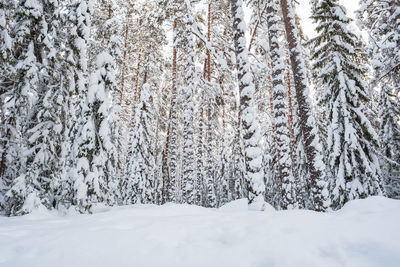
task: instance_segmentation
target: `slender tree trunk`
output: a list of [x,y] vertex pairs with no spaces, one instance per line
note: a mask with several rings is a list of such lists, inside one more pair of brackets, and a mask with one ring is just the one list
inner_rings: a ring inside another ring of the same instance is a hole
[[206,140],[207,144],[207,158],[206,163],[207,161],[206,182],[206,206],[210,208],[215,208],[217,203],[215,188],[216,187],[215,180],[215,174],[214,170],[215,170],[214,164],[213,153],[213,140],[212,117],[212,108],[211,104],[208,104],[206,112],[207,120]]
[[185,0],[186,12],[186,30],[185,35],[186,57],[186,84],[184,92],[185,103],[184,118],[184,126],[183,135],[184,139],[183,160],[183,177],[182,182],[183,200],[189,204],[195,204],[196,200],[196,192],[195,179],[196,175],[194,153],[194,138],[193,119],[194,105],[193,96],[195,84],[195,73],[194,50],[194,43],[192,33],[193,22],[190,0]]
[[316,211],[323,211],[327,210],[330,204],[328,194],[325,170],[325,166],[323,162],[322,149],[319,139],[312,112],[312,106],[307,83],[304,60],[301,54],[301,48],[296,27],[293,8],[291,0],[280,0],[286,33],[286,36],[289,46],[291,67],[293,72],[294,80],[301,132],[303,136],[308,171],[310,176],[311,194],[313,204]]
[[293,119],[293,113],[292,92],[291,76],[290,67],[290,61],[288,58],[287,62],[287,66],[290,68],[286,70],[286,80],[288,91],[288,108],[289,112],[288,117],[288,125],[290,136],[290,145],[292,161],[293,169],[294,170],[297,163],[296,157],[295,144],[295,137]]
[[288,124],[286,100],[286,94],[283,80],[284,62],[281,56],[281,52],[279,44],[278,10],[274,0],[269,0],[267,8],[267,21],[269,37],[270,54],[272,74],[272,86],[274,106],[274,119],[276,128],[275,131],[277,146],[277,153],[276,155],[279,169],[277,176],[281,194],[281,200],[279,205],[283,209],[293,208],[297,207],[297,199],[295,190],[296,186],[291,167],[292,167],[292,163],[290,155],[290,145]]
[[140,72],[142,60],[142,50],[140,50],[139,53],[138,58],[138,62],[136,71],[135,84],[135,88],[134,97],[132,105],[131,128],[132,127],[133,129],[135,121],[136,109],[138,101],[140,101],[140,96],[141,92],[139,84],[140,76]]
[[[207,39],[209,44],[211,44],[211,20],[212,22],[211,15],[212,17],[211,10],[211,2],[209,2],[208,7],[208,28]],[[207,49],[207,79],[210,83],[211,79],[211,53],[209,49]]]
[[121,82],[120,99],[120,106],[122,107],[123,100],[125,87],[125,80],[126,76],[127,62],[126,63],[127,57],[127,53],[129,34],[129,30],[131,18],[131,6],[130,9],[128,13],[126,25],[125,30],[124,43],[123,58],[123,62],[121,78]]
[[203,197],[204,187],[203,189],[204,181],[204,137],[203,139],[204,131],[204,125],[205,127],[204,118],[204,93],[202,93],[200,100],[199,106],[200,106],[200,115],[198,127],[197,152],[197,186],[197,201],[198,205],[202,205],[203,203]]
[[[170,139],[170,126],[168,123],[166,138],[165,147],[163,152],[162,165],[162,177],[163,182],[162,189],[162,204],[164,204],[169,201],[168,196],[169,175],[168,164],[169,141]],[[169,114],[169,120],[171,116]]]
[[203,72],[203,78],[206,79],[207,75],[206,76],[207,72],[207,68],[208,62],[207,64],[208,59],[206,57],[204,61]]
[[262,166],[262,153],[259,142],[260,138],[256,109],[254,102],[255,87],[254,86],[248,58],[248,50],[246,49],[245,28],[244,15],[242,6],[243,4],[242,0],[231,0],[231,8],[233,20],[233,35],[236,58],[236,64],[240,95],[240,112],[239,110],[241,132],[243,139],[243,144],[245,155],[245,177],[247,182],[248,192],[248,198],[251,203],[259,196],[264,196],[265,187],[264,180],[264,176]]
[[[274,116],[275,112],[274,110],[273,95],[273,89],[271,72],[269,70],[267,75],[268,75],[267,79],[268,83],[269,99],[270,110],[271,122],[271,128],[273,135],[273,151],[274,155],[272,156],[276,157],[277,153],[277,147],[276,132],[276,128]],[[279,161],[276,161],[275,168],[276,173],[280,172],[279,171]],[[268,64],[268,68],[272,71],[272,69],[270,61],[269,61],[267,56],[266,56]]]
[[249,44],[248,51],[250,52],[255,39],[256,34],[259,26],[260,24],[260,20],[264,14],[266,10],[267,6],[268,5],[265,5],[259,16],[259,18],[256,23],[252,32],[251,37]]
[[168,194],[167,197],[168,201],[176,202],[176,193],[177,171],[178,164],[177,129],[178,116],[177,111],[177,49],[177,36],[177,19],[175,18],[173,26],[174,36],[173,52],[172,73],[172,82],[171,99],[171,103],[169,119],[169,133],[167,137],[168,141],[168,152],[167,156],[168,162],[168,181],[166,185]]

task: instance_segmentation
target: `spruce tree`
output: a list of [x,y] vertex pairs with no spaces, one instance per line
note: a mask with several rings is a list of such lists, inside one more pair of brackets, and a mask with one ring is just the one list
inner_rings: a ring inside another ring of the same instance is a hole
[[166,139],[165,158],[163,169],[165,169],[163,173],[163,183],[164,201],[169,202],[178,202],[177,198],[178,190],[177,185],[179,172],[178,174],[179,138],[178,131],[179,125],[178,102],[179,98],[178,83],[178,47],[181,45],[182,37],[180,30],[182,29],[177,26],[181,24],[182,12],[179,0],[175,0],[171,2],[169,7],[172,13],[171,17],[173,26],[172,69],[170,100],[169,122]]
[[8,116],[10,107],[12,109],[12,101],[7,101],[7,99],[12,100],[13,87],[14,83],[12,78],[14,74],[13,69],[14,64],[13,49],[14,42],[12,30],[13,20],[13,14],[14,8],[13,1],[2,1],[0,4],[0,125],[0,188],[0,214],[5,210],[5,195],[7,190],[7,186],[10,184],[13,173],[17,170],[9,168],[13,162],[13,158],[9,155],[10,149],[13,145],[12,140],[13,133],[11,127],[12,117]]
[[208,104],[206,108],[206,131],[205,136],[206,144],[206,159],[205,174],[206,172],[205,181],[205,207],[215,208],[217,204],[216,185],[216,171],[215,164],[214,151],[215,141],[213,137],[214,135],[213,122],[212,118],[215,117],[212,102],[212,98],[206,96],[206,103]]
[[[96,178],[99,188],[102,192],[102,197],[98,196],[99,200],[112,206],[116,201],[116,191],[117,187],[116,166],[117,156],[116,143],[113,137],[112,127],[115,127],[113,95],[117,89],[116,78],[116,66],[115,57],[117,56],[119,48],[119,40],[115,37],[111,37],[108,48],[97,56],[97,69],[92,75],[88,95],[88,107],[90,110],[90,120],[92,120],[95,137],[94,148],[91,163],[91,167],[93,174]],[[98,185],[93,185],[94,189]]]
[[71,36],[70,36],[72,52],[70,56],[74,66],[70,81],[72,99],[71,107],[73,108],[72,115],[72,124],[70,129],[68,138],[75,141],[71,143],[72,149],[68,164],[72,167],[72,171],[70,175],[72,181],[71,188],[72,202],[80,212],[90,212],[93,203],[101,201],[103,196],[98,181],[93,172],[92,166],[95,150],[95,144],[96,140],[94,122],[91,116],[91,107],[94,99],[88,99],[89,78],[88,71],[88,48],[90,35],[92,4],[90,1],[73,1],[70,7],[69,20],[71,24]]
[[338,0],[321,0],[314,10],[312,17],[317,24],[317,29],[318,36],[312,40],[314,50],[312,57],[314,61],[313,68],[319,72],[319,78],[323,87],[322,96],[320,102],[324,104],[329,123],[328,127],[327,148],[329,154],[328,159],[328,165],[332,180],[332,199],[334,208],[340,208],[348,201],[369,196],[382,194],[381,174],[377,155],[378,143],[378,136],[365,115],[366,110],[365,106],[369,100],[368,89],[365,83],[366,68],[355,61],[360,57],[355,51],[361,40],[349,27],[351,20],[346,15],[344,7],[338,4]]
[[186,56],[186,74],[185,85],[183,88],[184,99],[185,103],[184,114],[184,123],[183,136],[184,140],[183,157],[183,173],[182,182],[183,198],[185,203],[192,204],[196,203],[196,190],[195,186],[196,180],[194,145],[193,113],[194,111],[194,96],[193,98],[196,82],[196,78],[194,56],[194,45],[192,33],[193,21],[191,4],[189,0],[185,0],[185,13],[186,25],[184,48]]
[[329,199],[322,153],[322,147],[319,138],[312,111],[312,106],[310,96],[310,91],[307,84],[307,78],[305,62],[302,52],[301,44],[299,40],[299,35],[295,19],[296,19],[293,5],[295,1],[289,0],[280,0],[285,27],[289,50],[291,67],[293,74],[298,110],[298,114],[300,118],[299,122],[302,138],[304,141],[304,149],[306,157],[308,170],[310,177],[310,196],[313,208],[318,211],[325,211],[329,206]]
[[142,89],[141,98],[135,116],[135,125],[130,138],[128,161],[125,175],[122,186],[124,202],[125,204],[144,203],[151,203],[154,199],[153,193],[154,191],[154,159],[152,147],[152,142],[153,134],[151,124],[153,114],[151,114],[150,89],[149,84],[144,84]]
[[384,0],[380,1],[362,0],[360,3],[360,8],[357,13],[358,23],[361,28],[369,33],[369,39],[368,49],[371,59],[371,63],[374,72],[371,84],[380,91],[379,98],[379,133],[381,140],[381,152],[385,158],[382,161],[383,171],[388,197],[400,198],[400,126],[399,122],[400,118],[400,49],[400,5],[398,1],[394,0]]
[[36,46],[41,50],[40,60],[38,95],[34,113],[31,120],[31,127],[27,132],[28,136],[27,145],[30,152],[27,161],[27,168],[26,179],[35,181],[41,201],[48,208],[56,207],[58,200],[57,198],[62,170],[62,157],[60,144],[63,142],[64,97],[62,87],[60,91],[60,85],[63,80],[63,74],[60,54],[61,46],[58,35],[62,24],[61,19],[61,8],[58,1],[42,1],[43,9],[43,16],[40,22],[42,28],[37,39],[38,43]]
[[39,77],[39,72],[42,66],[41,56],[41,48],[43,48],[43,44],[39,42],[39,37],[44,16],[42,2],[38,5],[28,1],[19,1],[18,6],[14,13],[15,19],[14,24],[15,38],[13,57],[15,58],[14,73],[15,82],[9,91],[9,98],[10,108],[7,113],[5,120],[10,130],[9,140],[10,144],[7,148],[6,155],[9,162],[5,175],[6,189],[5,199],[6,211],[7,215],[16,215],[30,212],[35,206],[40,205],[40,185],[35,176],[27,175],[31,162],[28,162],[29,153],[29,146],[27,138],[29,129],[33,128],[32,121],[37,110],[35,107],[38,101],[40,88]]

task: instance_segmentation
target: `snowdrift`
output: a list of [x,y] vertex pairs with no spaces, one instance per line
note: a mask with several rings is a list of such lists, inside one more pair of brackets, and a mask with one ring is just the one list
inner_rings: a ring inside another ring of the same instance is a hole
[[71,214],[63,216],[46,211],[42,209],[21,217],[0,217],[0,266],[31,267],[100,267],[185,266],[245,267],[250,266],[281,267],[286,266],[326,267],[335,266],[367,267],[371,266],[382,267],[400,267],[400,201],[379,197],[372,197],[367,199],[349,202],[340,212],[320,213],[302,210],[276,211],[266,204],[263,211],[249,209],[244,199],[230,203],[219,209],[208,209],[196,206],[167,204],[162,206],[148,205],[138,205],[98,210],[97,214],[87,215]]

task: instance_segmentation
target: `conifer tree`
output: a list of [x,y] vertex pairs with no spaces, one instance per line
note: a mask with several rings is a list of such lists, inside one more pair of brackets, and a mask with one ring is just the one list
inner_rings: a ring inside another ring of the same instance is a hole
[[316,211],[325,211],[330,205],[322,153],[322,149],[312,113],[312,106],[310,98],[310,91],[307,84],[307,79],[306,68],[299,39],[299,35],[295,19],[296,19],[292,0],[280,0],[285,27],[289,50],[291,66],[293,74],[298,110],[298,114],[300,118],[299,122],[302,138],[304,141],[304,146],[307,163],[308,172],[310,176],[310,195],[313,207]]
[[360,43],[359,37],[351,31],[348,25],[352,21],[346,15],[344,7],[338,4],[338,0],[321,0],[314,10],[312,17],[317,24],[318,36],[311,40],[315,48],[312,57],[314,61],[313,67],[320,72],[318,77],[324,86],[321,101],[325,106],[329,122],[327,146],[329,160],[328,164],[332,179],[332,195],[334,208],[341,208],[347,201],[369,196],[382,194],[381,175],[377,156],[378,142],[378,136],[365,115],[366,110],[365,105],[369,100],[368,90],[365,81],[366,68],[355,62],[359,58],[355,50]]
[[116,67],[115,58],[118,53],[119,40],[112,36],[108,48],[97,56],[97,69],[92,75],[88,95],[88,110],[93,130],[94,135],[93,152],[90,164],[91,170],[95,178],[94,183],[98,183],[98,185],[93,185],[93,189],[99,186],[99,190],[103,193],[96,193],[101,195],[97,196],[100,202],[104,202],[111,205],[115,203],[115,192],[117,188],[116,173],[115,169],[117,160],[116,153],[116,145],[111,128],[115,126],[113,94],[117,90],[116,77]]
[[290,154],[290,142],[288,126],[288,112],[286,104],[287,93],[284,86],[283,81],[284,64],[278,40],[279,36],[278,30],[279,30],[278,22],[279,24],[277,4],[275,0],[270,0],[267,5],[267,20],[272,74],[272,84],[274,111],[275,130],[277,154],[276,153],[278,167],[277,182],[279,183],[280,193],[280,198],[279,205],[281,209],[295,208],[298,206],[296,193],[297,185],[293,175],[291,166],[292,162]]
[[184,114],[184,128],[183,136],[184,140],[183,163],[183,172],[182,185],[184,201],[189,204],[194,204],[196,200],[196,191],[195,186],[196,178],[194,151],[194,133],[193,124],[194,100],[193,96],[195,88],[195,83],[196,75],[195,70],[194,53],[193,49],[194,45],[192,33],[193,21],[191,5],[190,0],[185,0],[186,22],[185,40],[186,60],[186,84],[183,88],[184,99],[185,103]]
[[371,63],[374,71],[371,85],[380,90],[379,98],[379,133],[381,140],[381,152],[385,158],[381,161],[388,197],[400,198],[400,104],[400,47],[400,3],[395,0],[384,0],[380,1],[362,0],[357,14],[359,26],[364,30],[368,31],[370,39],[368,47],[368,51],[371,57]]
[[6,153],[9,163],[5,174],[5,178],[7,191],[5,195],[6,211],[7,215],[16,215],[30,212],[35,206],[40,205],[40,186],[39,181],[33,180],[37,177],[31,176],[27,176],[28,168],[28,156],[29,146],[27,138],[29,129],[33,127],[32,120],[37,109],[35,107],[38,101],[38,95],[40,86],[39,79],[39,72],[41,68],[41,49],[43,44],[39,43],[39,35],[41,31],[41,23],[44,19],[43,6],[41,2],[39,6],[29,1],[19,1],[15,14],[14,39],[13,57],[15,58],[14,68],[15,74],[14,78],[16,82],[12,85],[12,89],[8,91],[10,99],[8,100],[13,109],[9,109],[5,119],[11,132],[9,136],[10,144],[7,149]]
[[124,202],[125,204],[142,203],[152,203],[154,196],[153,194],[154,190],[154,158],[152,148],[152,142],[153,134],[151,124],[153,114],[151,114],[150,87],[147,83],[142,86],[141,98],[135,114],[135,125],[130,138],[130,147],[126,172],[122,186]]
[[399,152],[400,148],[400,127],[399,123],[400,113],[399,98],[394,94],[392,89],[383,84],[381,88],[379,104],[380,109],[379,111],[380,125],[381,149],[385,158],[382,162],[383,166],[383,172],[385,179],[386,190],[388,197],[399,199],[400,197],[400,156]]
[[216,172],[214,154],[213,150],[215,145],[214,146],[215,141],[213,137],[214,133],[213,128],[213,122],[212,118],[215,117],[213,111],[212,99],[208,96],[206,99],[207,106],[206,111],[206,129],[205,138],[207,146],[205,152],[206,150],[206,163],[205,174],[206,172],[205,181],[205,207],[215,208],[217,204],[216,185],[215,181]]
[[[165,43],[165,37],[159,27],[161,22],[156,20],[158,8],[156,4],[145,5],[147,16],[143,19],[145,32],[142,36],[142,44],[141,48],[143,60],[147,63],[141,69],[140,74],[141,78],[138,85],[138,103],[136,106],[136,111],[132,113],[132,119],[136,121],[130,124],[134,126],[130,129],[129,146],[127,161],[127,165],[122,183],[122,193],[125,203],[129,204],[134,203],[154,203],[158,204],[162,202],[162,175],[159,165],[162,162],[156,157],[160,146],[156,140],[159,140],[160,117],[160,102],[159,91],[162,86],[161,79],[164,62],[161,60],[162,56],[162,49],[161,45]],[[157,120],[157,124],[153,122]]]
[[175,0],[171,2],[170,9],[172,13],[171,19],[173,24],[172,65],[172,78],[170,98],[170,106],[166,144],[163,167],[165,170],[163,173],[164,201],[173,202],[178,202],[177,196],[178,192],[177,184],[178,182],[178,168],[179,140],[178,129],[179,125],[178,110],[178,100],[179,96],[178,85],[178,46],[181,45],[181,41],[180,28],[177,26],[181,24],[182,12],[179,0]]
[[238,122],[232,126],[237,126],[237,130],[235,134],[231,144],[232,150],[232,157],[230,165],[229,164],[230,171],[229,173],[231,178],[230,181],[230,185],[229,185],[233,200],[242,199],[240,198],[246,197],[246,185],[244,173],[245,169],[244,155],[242,142],[240,142],[241,138],[240,133]]
[[204,120],[205,122],[204,107],[204,94],[202,91],[198,100],[198,104],[197,113],[199,117],[196,129],[197,129],[196,140],[196,163],[197,175],[196,179],[197,181],[196,185],[197,199],[197,204],[201,206],[204,202],[204,198],[203,196],[204,191],[205,169],[205,152],[206,154],[204,135],[205,137],[205,125]]
[[12,175],[17,170],[9,168],[13,162],[13,157],[8,153],[12,153],[10,149],[13,145],[12,140],[13,133],[11,127],[12,117],[7,115],[9,113],[8,109],[12,108],[12,101],[7,101],[7,99],[12,100],[13,86],[14,84],[12,78],[14,74],[13,72],[14,60],[12,50],[13,52],[14,39],[12,38],[13,12],[14,8],[13,1],[2,1],[0,4],[0,124],[2,125],[0,128],[0,203],[0,214],[5,210],[5,195],[7,190],[7,186],[11,183]]
[[60,8],[66,12],[60,12],[61,25],[65,25],[68,31],[60,29],[57,37],[61,56],[59,64],[62,77],[60,83],[60,92],[59,99],[61,97],[63,110],[61,112],[63,126],[62,133],[62,141],[60,144],[60,156],[59,161],[61,171],[58,183],[58,189],[55,196],[56,202],[56,207],[60,209],[68,208],[72,205],[76,204],[74,197],[75,192],[74,188],[76,169],[76,150],[75,150],[79,125],[78,120],[82,114],[81,110],[79,92],[84,91],[87,85],[87,78],[86,70],[87,62],[85,46],[80,46],[85,43],[81,37],[89,37],[83,33],[88,29],[84,25],[86,17],[79,11],[79,4],[75,1],[67,3],[61,1]]
[[69,18],[72,28],[70,37],[72,51],[71,56],[74,63],[74,67],[71,82],[73,102],[71,105],[74,109],[72,113],[73,119],[73,123],[69,132],[69,138],[75,137],[72,147],[70,159],[70,164],[73,170],[71,174],[72,184],[72,203],[77,206],[78,210],[82,212],[90,212],[93,203],[101,202],[104,196],[99,183],[93,172],[92,166],[95,150],[96,134],[95,136],[94,122],[91,116],[91,107],[94,99],[88,99],[89,78],[88,71],[88,48],[90,35],[92,4],[90,1],[75,1],[71,3]]
[[62,48],[58,38],[59,29],[61,25],[60,8],[58,1],[42,1],[43,13],[40,23],[41,30],[37,40],[36,48],[41,50],[38,63],[40,74],[38,74],[38,87],[37,92],[38,98],[32,118],[30,128],[27,132],[28,136],[27,145],[30,152],[27,161],[27,168],[26,179],[35,181],[41,203],[49,208],[56,207],[58,200],[57,198],[62,170],[62,157],[60,144],[63,142],[63,121],[64,115],[63,90],[59,88],[63,78],[61,59],[58,55]]
[[240,127],[244,145],[245,163],[246,168],[245,173],[245,177],[247,184],[248,194],[248,198],[250,202],[254,201],[258,196],[264,196],[265,187],[264,182],[264,178],[262,166],[262,153],[259,142],[260,138],[259,129],[257,121],[257,116],[253,100],[255,90],[254,86],[248,58],[248,52],[246,46],[245,32],[246,28],[244,20],[243,5],[242,0],[231,0],[231,9],[233,20],[233,26],[234,42],[236,57],[236,64],[240,95]]

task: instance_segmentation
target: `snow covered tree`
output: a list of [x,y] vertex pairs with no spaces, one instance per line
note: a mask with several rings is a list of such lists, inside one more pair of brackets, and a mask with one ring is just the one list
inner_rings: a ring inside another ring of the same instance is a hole
[[163,94],[159,89],[163,87],[162,78],[163,65],[165,63],[162,59],[162,46],[165,42],[165,37],[159,27],[161,22],[157,20],[157,4],[146,6],[147,10],[147,16],[143,18],[144,22],[145,33],[141,37],[141,48],[143,60],[147,63],[141,68],[140,73],[141,78],[138,85],[139,89],[138,96],[139,100],[136,106],[136,111],[132,113],[134,121],[133,126],[130,130],[129,146],[127,158],[127,165],[122,183],[122,193],[125,203],[129,204],[134,203],[154,203],[158,204],[162,203],[162,175],[160,166],[163,162],[157,158],[157,153],[161,154],[160,148],[162,144],[157,141],[161,138],[161,119],[160,106],[162,101],[160,98]]
[[154,196],[153,194],[154,190],[154,157],[152,147],[152,140],[153,134],[151,126],[151,120],[152,120],[149,84],[145,83],[142,88],[141,97],[135,116],[135,125],[130,138],[130,146],[127,167],[122,187],[124,202],[125,204],[144,203],[152,203]]
[[201,92],[198,102],[199,107],[197,113],[199,117],[196,129],[197,129],[196,134],[196,167],[197,171],[196,176],[197,183],[196,184],[197,200],[197,204],[201,206],[204,201],[203,193],[204,191],[205,169],[205,154],[206,152],[204,136],[205,130],[205,125],[204,120],[205,122],[204,107],[204,94],[205,93]]
[[43,43],[40,43],[40,36],[44,27],[45,18],[44,17],[43,3],[36,3],[28,1],[19,1],[18,6],[14,14],[15,18],[15,24],[14,29],[15,33],[14,40],[13,56],[15,59],[14,68],[15,74],[12,89],[7,92],[9,98],[7,105],[10,105],[4,120],[7,124],[10,131],[8,137],[10,144],[5,152],[7,157],[8,165],[4,178],[6,182],[7,191],[5,195],[6,209],[6,213],[10,215],[24,214],[31,211],[33,207],[40,204],[40,181],[34,176],[27,174],[31,165],[27,158],[35,151],[29,150],[29,146],[27,138],[29,131],[35,125],[31,123],[37,111],[35,106],[38,102],[41,85],[39,75],[42,65],[42,53]]
[[310,91],[307,84],[307,79],[306,68],[303,56],[296,23],[294,9],[292,0],[280,0],[289,49],[291,66],[294,78],[294,82],[297,102],[300,128],[302,137],[304,141],[304,146],[307,162],[307,166],[310,177],[310,195],[313,208],[318,211],[325,211],[329,206],[329,192],[328,192],[322,153],[322,148],[312,112],[312,106],[310,96]]
[[313,68],[319,72],[319,78],[324,88],[320,102],[324,104],[329,121],[327,147],[329,160],[328,164],[332,179],[332,196],[334,208],[341,208],[347,201],[369,196],[382,194],[381,176],[379,163],[377,155],[378,143],[378,137],[370,122],[365,115],[366,110],[365,105],[369,100],[368,90],[365,81],[366,68],[362,64],[358,64],[356,60],[361,57],[355,51],[360,42],[360,38],[348,27],[351,20],[346,15],[344,7],[338,4],[338,0],[321,0],[313,11],[312,17],[317,24],[318,36],[312,40],[314,50],[312,57],[314,61]]
[[88,104],[89,122],[85,127],[93,127],[93,129],[86,128],[89,133],[93,132],[95,137],[93,141],[93,154],[89,155],[90,159],[90,166],[93,177],[93,181],[87,181],[88,189],[88,195],[94,192],[89,191],[93,189],[99,202],[104,202],[110,205],[115,204],[115,190],[117,189],[116,170],[116,144],[112,134],[112,128],[115,123],[114,112],[112,111],[113,107],[112,95],[117,90],[115,56],[117,54],[119,43],[118,39],[111,39],[108,48],[97,56],[97,69],[92,75],[87,98]]
[[400,152],[399,154],[400,146],[400,123],[399,125],[400,112],[399,99],[390,88],[383,84],[381,88],[379,105],[380,109],[379,111],[380,125],[381,149],[384,157],[386,157],[383,161],[383,171],[385,179],[386,190],[388,197],[399,199],[400,197]]
[[215,145],[215,141],[213,137],[214,133],[213,122],[212,118],[215,117],[213,112],[212,97],[206,97],[206,103],[208,104],[205,110],[206,116],[206,131],[205,135],[206,147],[206,157],[205,164],[206,162],[205,175],[206,173],[205,180],[205,198],[204,202],[206,207],[215,208],[217,204],[216,185],[215,181],[216,172],[214,154],[213,150]]
[[12,36],[13,14],[14,8],[13,1],[2,1],[0,4],[0,125],[2,125],[0,128],[0,214],[5,210],[5,196],[7,188],[11,181],[13,173],[17,173],[15,169],[9,168],[15,163],[13,156],[8,154],[13,152],[10,149],[13,145],[12,137],[16,135],[12,131],[12,126],[13,118],[6,114],[9,114],[8,108],[12,112],[14,85],[12,78],[14,74],[13,72],[14,60],[12,50],[13,52],[13,40]]
[[58,1],[42,1],[43,15],[40,22],[42,29],[37,39],[38,43],[36,47],[41,50],[40,55],[40,64],[39,84],[37,93],[38,97],[34,112],[31,121],[31,127],[27,132],[28,136],[27,145],[30,152],[27,161],[27,168],[26,179],[36,181],[36,186],[39,191],[39,197],[44,205],[49,208],[56,207],[58,201],[57,197],[59,188],[59,184],[62,171],[62,157],[60,144],[63,142],[64,97],[64,88],[60,87],[64,77],[63,74],[60,53],[62,44],[59,39],[58,34],[62,24],[60,10],[60,6]]
[[196,194],[195,185],[196,179],[194,147],[194,134],[193,123],[194,99],[193,94],[194,94],[196,74],[195,71],[194,53],[193,48],[194,46],[192,29],[193,21],[191,8],[191,4],[189,0],[185,0],[186,26],[185,38],[186,62],[186,86],[183,87],[183,92],[185,100],[184,117],[184,129],[183,136],[184,140],[183,163],[183,176],[182,180],[183,198],[186,203],[193,204],[196,202]]
[[237,75],[239,85],[240,97],[240,127],[244,145],[245,161],[246,170],[245,171],[245,178],[247,183],[248,193],[248,198],[250,202],[254,201],[258,196],[263,196],[265,190],[263,169],[262,168],[262,153],[259,142],[260,142],[260,135],[257,120],[257,115],[253,99],[255,90],[254,86],[248,58],[248,51],[246,47],[246,42],[245,35],[246,27],[244,19],[243,6],[242,0],[231,0],[231,9],[233,21],[234,47],[235,47]]
[[232,151],[231,161],[229,167],[230,173],[229,171],[230,178],[229,182],[229,186],[232,196],[230,197],[234,200],[240,199],[246,196],[246,186],[244,173],[245,169],[244,155],[243,148],[243,143],[239,140],[241,140],[239,125],[238,120],[236,124],[232,125],[237,127],[237,129],[231,143]]
[[182,12],[178,0],[174,0],[166,7],[171,11],[172,15],[171,17],[173,26],[172,27],[173,34],[172,55],[172,79],[170,98],[170,106],[167,135],[166,138],[166,144],[163,165],[163,184],[164,202],[178,202],[177,198],[178,164],[179,144],[178,135],[179,120],[178,115],[178,99],[179,95],[178,88],[178,57],[178,47],[181,43],[180,29],[178,29],[178,24],[180,24],[182,17]]
[[58,101],[61,100],[62,106],[61,114],[63,127],[60,148],[60,154],[59,161],[61,172],[57,182],[57,190],[54,197],[57,208],[62,209],[68,208],[74,204],[74,196],[75,192],[74,188],[76,169],[76,145],[79,126],[78,119],[82,115],[80,102],[82,98],[88,82],[87,71],[87,60],[86,45],[88,36],[85,22],[87,15],[81,13],[80,7],[85,7],[85,2],[81,6],[75,1],[70,3],[60,2],[60,15],[61,25],[64,25],[68,30],[61,26],[58,32],[57,41],[59,52],[58,56],[60,57],[59,67],[62,77],[60,81],[58,92]]
[[295,181],[292,171],[292,161],[290,153],[290,142],[288,124],[288,110],[286,105],[287,93],[284,86],[283,75],[285,69],[281,50],[278,42],[279,34],[279,22],[277,4],[275,0],[270,0],[267,5],[267,20],[272,74],[272,90],[274,111],[275,133],[276,145],[277,153],[276,153],[278,168],[277,166],[278,172],[275,183],[279,183],[280,195],[279,208],[286,209],[296,208],[298,206],[296,193],[298,181]]
[[[238,172],[242,175],[233,176],[233,153],[237,153],[233,149],[235,135],[239,130],[237,122],[238,116],[237,93],[236,64],[232,28],[232,19],[230,9],[230,1],[211,1],[210,28],[211,36],[209,45],[207,46],[216,49],[211,51],[212,69],[211,75],[214,79],[215,93],[215,110],[216,116],[215,125],[216,153],[216,175],[215,179],[216,187],[216,193],[219,207],[232,199],[235,179],[241,179],[243,187],[243,173],[245,165],[236,166],[243,169]],[[240,154],[240,157],[244,160],[241,149],[236,155]]]
[[92,6],[90,1],[74,1],[70,7],[69,19],[71,23],[71,44],[73,61],[75,65],[73,71],[71,83],[73,100],[73,124],[69,132],[69,137],[75,136],[70,159],[73,170],[71,174],[72,184],[72,203],[77,206],[78,210],[82,212],[89,212],[93,203],[102,202],[104,195],[96,176],[93,167],[93,159],[95,156],[96,143],[95,122],[91,110],[95,100],[93,86],[91,89],[93,98],[88,98],[89,85],[88,68],[88,54],[87,49],[89,44]]
[[[221,206],[227,203],[231,200],[232,194],[229,187],[229,179],[232,179],[229,175],[229,161],[231,160],[230,155],[231,151],[228,151],[229,147],[227,139],[223,139],[221,143],[220,154],[218,161],[218,166],[216,178],[216,185],[217,199],[218,201],[217,206]],[[223,136],[225,137],[225,132],[223,132]]]
[[400,103],[400,33],[400,5],[399,1],[393,0],[384,0],[380,1],[362,0],[357,14],[359,26],[368,32],[370,39],[368,47],[369,54],[372,58],[371,63],[374,71],[372,82],[372,86],[380,89],[379,112],[381,147],[382,153],[385,158],[382,163],[388,197],[400,198]]

